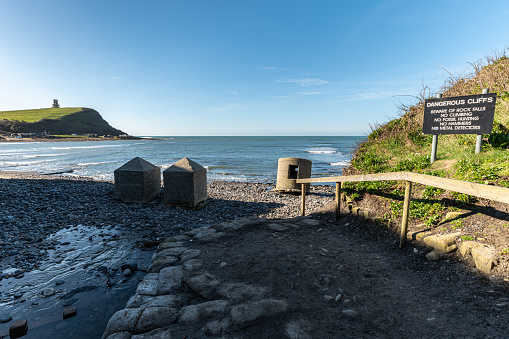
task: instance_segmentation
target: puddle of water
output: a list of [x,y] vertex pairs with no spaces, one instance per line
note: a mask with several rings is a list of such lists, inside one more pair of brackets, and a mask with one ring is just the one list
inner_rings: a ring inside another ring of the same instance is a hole
[[[20,279],[13,278],[5,279],[0,282],[0,314],[8,314],[12,316],[12,321],[0,325],[0,339],[8,335],[10,324],[17,320],[28,319],[28,334],[22,338],[52,339],[67,338],[100,338],[110,317],[118,310],[123,308],[126,302],[136,289],[137,285],[145,274],[137,270],[131,278],[123,277],[120,266],[127,263],[137,263],[138,268],[147,268],[153,252],[142,251],[134,247],[133,235],[126,234],[121,230],[111,227],[99,228],[79,225],[60,230],[46,240],[58,243],[55,249],[50,251],[48,258],[38,269],[27,273]],[[77,316],[63,320],[63,309],[74,306],[77,308]],[[2,273],[13,273],[13,268],[6,268]],[[43,290],[52,295],[47,297],[42,296]]]

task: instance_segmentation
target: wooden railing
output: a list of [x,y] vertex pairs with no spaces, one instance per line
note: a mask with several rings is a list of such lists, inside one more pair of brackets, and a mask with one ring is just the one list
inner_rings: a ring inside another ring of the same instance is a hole
[[338,219],[340,214],[341,200],[341,183],[346,182],[377,181],[405,181],[406,185],[401,228],[400,247],[405,246],[407,232],[409,209],[411,197],[412,183],[416,183],[470,195],[491,200],[509,204],[509,188],[504,188],[451,179],[409,172],[393,172],[387,173],[357,175],[298,179],[297,178],[296,183],[301,185],[302,196],[301,215],[305,215],[305,206],[306,192],[305,185],[311,183],[319,183],[336,182],[335,203],[335,218]]

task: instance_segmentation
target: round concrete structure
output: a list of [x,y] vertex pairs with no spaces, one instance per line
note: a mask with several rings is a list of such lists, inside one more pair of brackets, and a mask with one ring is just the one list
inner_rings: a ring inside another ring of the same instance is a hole
[[[301,192],[301,185],[296,183],[296,179],[311,178],[311,171],[312,163],[310,160],[298,158],[294,158],[280,158],[278,161],[278,167],[276,187],[276,191],[289,192]],[[309,188],[309,184],[306,184],[306,190],[310,189]]]

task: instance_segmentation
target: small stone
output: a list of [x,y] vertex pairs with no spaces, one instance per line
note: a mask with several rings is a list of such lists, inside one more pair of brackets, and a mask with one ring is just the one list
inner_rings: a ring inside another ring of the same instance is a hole
[[269,229],[270,230],[278,232],[283,232],[288,230],[288,227],[283,226],[278,224],[272,223],[267,225]]
[[23,319],[12,323],[9,330],[9,335],[10,333],[11,338],[16,338],[22,336],[26,334],[28,329],[27,319]]
[[340,293],[335,297],[335,301],[338,302],[342,300],[343,296],[344,295]]
[[219,264],[220,268],[223,268],[228,265],[227,264],[226,262],[222,262]]
[[8,218],[7,216],[6,222],[9,223],[14,223],[16,221],[14,217],[10,216]]
[[324,299],[326,302],[330,302],[334,300],[334,297],[329,295],[324,295]]
[[436,251],[432,251],[425,255],[428,260],[434,261],[438,260],[442,257],[441,256],[440,252]]
[[417,254],[419,253],[419,250],[416,248],[415,249],[414,247],[413,252]]
[[63,319],[67,319],[76,315],[77,313],[77,308],[75,307],[70,307],[63,310]]
[[138,268],[138,266],[136,262],[130,262],[128,263],[122,264],[120,268],[122,272],[123,271],[127,269],[128,269],[132,272],[135,272]]
[[63,280],[56,280],[55,282],[55,286],[61,285],[65,283],[65,281]]
[[358,315],[358,314],[355,310],[349,309],[345,310],[344,311],[343,309],[342,314],[349,317],[357,317]]
[[45,289],[41,292],[42,296],[47,297],[52,296],[55,292],[53,288],[47,288]]
[[16,292],[14,295],[14,299],[18,299],[22,297],[24,294],[24,292]]
[[122,271],[122,275],[125,277],[131,277],[132,275],[132,273],[130,269],[128,267],[127,269],[125,269]]
[[4,323],[8,322],[12,320],[12,316],[8,314],[0,314],[0,323]]

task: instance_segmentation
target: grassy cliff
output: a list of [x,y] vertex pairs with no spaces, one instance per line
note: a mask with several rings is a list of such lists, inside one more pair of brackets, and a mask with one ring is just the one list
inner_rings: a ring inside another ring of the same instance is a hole
[[[404,171],[409,171],[505,187],[509,187],[509,111],[509,60],[504,53],[472,65],[470,74],[457,76],[450,74],[442,88],[433,93],[425,86],[419,95],[415,104],[400,107],[400,116],[386,123],[374,126],[366,141],[359,145],[349,167],[344,174],[373,173]],[[430,165],[430,159],[432,136],[422,134],[422,125],[425,99],[433,97],[440,92],[446,97],[480,94],[484,88],[497,93],[497,98],[492,135],[484,135],[482,153],[475,154],[476,135],[439,135],[438,142],[437,161]],[[429,187],[419,187],[415,190],[411,216],[419,222],[423,222],[428,226],[438,226],[446,213],[461,208],[461,204],[475,203],[477,198]],[[376,195],[379,203],[387,207],[379,218],[389,223],[397,220],[401,215],[403,189],[400,183],[390,182],[346,184],[346,191],[353,198],[359,201],[368,196]]]
[[4,134],[17,133],[46,133],[54,135],[85,134],[89,133],[101,135],[119,135],[126,134],[122,131],[114,128],[106,121],[101,116],[97,111],[89,108],[45,108],[41,109],[24,110],[8,111],[0,111],[0,133]]

